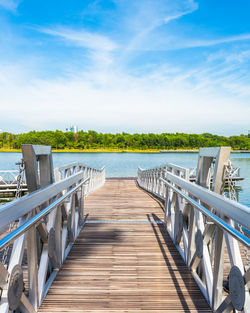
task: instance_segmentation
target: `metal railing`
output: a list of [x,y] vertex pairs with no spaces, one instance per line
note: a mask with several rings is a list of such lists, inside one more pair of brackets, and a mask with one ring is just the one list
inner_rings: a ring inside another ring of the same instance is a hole
[[[20,183],[18,180],[19,175],[19,171],[17,170],[0,170],[0,194],[2,197],[0,200],[5,201],[13,200],[13,197],[16,195],[17,187],[20,186],[19,192],[23,194],[24,193],[28,191],[25,176],[21,176]],[[12,199],[8,199],[11,195]]]
[[186,179],[189,179],[189,169],[170,163],[168,164],[163,166],[157,167],[150,169],[144,170],[139,167],[138,170],[138,182],[140,186],[149,191],[153,194],[159,198],[164,201],[165,199],[166,191],[166,187],[164,183],[162,182],[161,178],[166,178],[166,175],[167,171],[173,173]]
[[[164,223],[172,239],[185,262],[191,271],[193,276],[211,307],[215,312],[232,312],[234,308],[239,311],[250,312],[250,299],[249,295],[250,273],[249,260],[247,255],[250,245],[250,240],[248,235],[236,228],[236,225],[242,225],[245,229],[250,230],[250,209],[247,207],[189,181],[189,170],[169,163],[168,166],[146,170],[138,169],[138,182],[139,186],[165,202],[165,214]],[[230,261],[231,269],[225,269],[224,259],[226,253]],[[228,294],[223,291],[223,288],[227,290]]]
[[105,182],[105,166],[100,169],[93,168],[87,165],[77,162],[75,162],[68,165],[62,166],[64,167],[57,168],[54,170],[55,174],[55,179],[58,180],[62,179],[71,175],[74,173],[81,171],[84,173],[84,177],[90,177],[90,180],[88,185],[85,190],[85,194],[87,195],[91,192],[97,189],[102,186]]
[[[234,168],[233,167],[232,175],[232,179],[235,181],[243,180],[243,177],[241,177],[240,172],[240,168],[238,167]],[[191,168],[189,173],[189,177],[190,181],[195,181],[197,173],[197,168]],[[214,169],[213,166],[210,170],[210,173],[211,181],[214,173]],[[228,175],[229,174],[225,173],[225,182],[227,183],[229,179]]]
[[[2,291],[0,301],[0,312],[6,313],[17,309],[22,312],[36,312],[41,304],[58,272],[83,226],[87,217],[84,213],[84,196],[92,192],[105,183],[105,169],[99,170],[83,165],[74,163],[55,170],[56,176],[56,182],[48,185],[21,198],[4,205],[0,209],[0,229],[3,237],[0,241],[0,250],[2,254],[2,261],[0,264],[0,286]],[[28,275],[24,275],[25,270]],[[23,278],[28,276],[28,280]]]
[[[3,185],[17,185],[17,178],[19,173],[18,170],[0,170],[0,186]],[[24,176],[22,182],[22,184],[26,184],[26,181]]]

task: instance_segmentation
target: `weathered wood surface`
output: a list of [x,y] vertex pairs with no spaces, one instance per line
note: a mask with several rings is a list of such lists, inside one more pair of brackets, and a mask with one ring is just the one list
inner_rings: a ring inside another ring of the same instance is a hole
[[[73,247],[65,263],[57,276],[42,305],[39,312],[100,312],[138,313],[145,310],[147,313],[170,312],[211,312],[207,303],[197,286],[162,224],[152,223],[133,223],[133,221],[158,221],[163,219],[163,211],[159,203],[142,190],[137,187],[134,180],[120,180],[108,180],[104,186],[86,199],[85,206],[90,220],[97,223],[86,224]],[[98,221],[112,220],[116,223],[98,223],[98,222]],[[129,219],[131,223],[123,223]]]

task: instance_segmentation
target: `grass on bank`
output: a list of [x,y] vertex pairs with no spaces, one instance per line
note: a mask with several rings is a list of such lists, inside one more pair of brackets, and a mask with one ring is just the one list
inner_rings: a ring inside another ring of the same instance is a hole
[[[52,149],[52,152],[57,153],[160,153],[160,150],[152,149],[143,150],[139,149],[106,149],[102,148],[94,149],[73,149],[75,148],[70,149],[66,148],[67,149]],[[0,147],[0,152],[21,152],[21,149],[1,148]]]
[[[144,149],[146,150],[138,149],[111,149],[104,148],[90,149],[69,149],[65,148],[67,149],[52,149],[52,152],[57,153],[186,153],[184,152],[196,153],[200,150],[196,149],[171,149],[167,150],[153,149]],[[21,152],[21,149],[14,149],[3,147],[5,148],[0,148],[0,152]],[[250,150],[232,150],[233,153],[244,153],[242,152],[250,153]]]

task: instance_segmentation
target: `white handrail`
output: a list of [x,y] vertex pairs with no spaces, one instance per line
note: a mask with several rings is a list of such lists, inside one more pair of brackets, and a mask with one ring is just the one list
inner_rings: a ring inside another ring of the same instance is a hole
[[201,201],[204,202],[215,210],[216,213],[231,219],[245,227],[250,230],[250,209],[246,206],[234,201],[229,199],[224,196],[215,193],[203,187],[188,181],[171,173],[166,173],[166,180],[171,182],[173,184],[180,187],[197,198]]
[[83,171],[69,177],[38,190],[20,198],[10,202],[0,207],[0,231],[2,231],[7,225],[16,220],[22,216],[29,213],[34,209],[55,196],[64,190],[70,188],[74,184],[75,184],[84,178]]
[[46,216],[55,208],[62,203],[80,188],[84,184],[88,182],[90,178],[86,178],[85,180],[80,183],[75,187],[62,196],[47,207],[43,209],[38,213],[30,219],[13,231],[0,240],[0,251],[31,228],[33,226]]
[[[249,248],[250,248],[250,239],[245,235],[228,224],[216,215],[210,211],[193,199],[187,195],[179,189],[167,181],[168,180],[160,179],[164,182],[163,183],[167,185],[194,207],[211,219],[211,221],[221,227],[231,235]],[[247,208],[247,207],[242,206],[242,208],[247,215],[245,214],[248,219],[249,217],[250,209]],[[224,204],[225,199],[226,200],[230,202],[230,200],[224,198],[224,197],[220,197],[223,198],[218,200],[222,200],[220,203]],[[249,223],[250,225],[250,220],[245,221]],[[205,189],[205,188],[195,185],[203,189]],[[248,209],[248,212],[246,212],[246,208]],[[168,174],[167,173],[167,178],[169,178]],[[198,199],[202,200],[202,197]],[[249,229],[249,224],[247,228]],[[214,194],[213,192],[210,193]],[[245,226],[244,224],[241,225]]]
[[86,195],[100,187],[105,183],[105,167],[100,168],[102,169],[97,169],[81,163],[80,162],[76,162],[54,169],[56,181],[72,175],[80,171],[83,172],[83,178],[90,177],[90,180],[88,185],[85,190]]
[[[156,168],[145,170],[138,168],[138,185],[155,196],[165,202],[164,224],[168,232],[185,262],[190,269],[194,278],[211,307],[214,311],[219,313],[232,311],[234,307],[233,297],[237,297],[245,312],[250,312],[250,301],[249,290],[250,272],[247,255],[250,244],[250,240],[244,231],[250,231],[250,208],[247,207],[189,181],[189,170],[179,166],[171,164],[164,168]],[[223,275],[229,278],[234,275],[236,266],[239,273],[236,279],[246,284],[239,290],[229,290],[229,294],[224,300],[223,295]],[[224,273],[224,255],[225,251],[224,244],[226,245],[226,250],[228,254],[231,266],[231,271]],[[245,245],[245,259],[242,259],[242,255],[239,247],[239,242]],[[243,231],[238,231],[243,227]],[[243,266],[246,261],[246,267]],[[240,228],[236,229],[239,224]]]
[[[2,290],[0,302],[0,312],[7,313],[21,307],[22,311],[33,313],[37,311],[64,261],[81,230],[88,216],[84,214],[84,197],[104,184],[105,180],[105,169],[100,170],[81,164],[71,164],[55,170],[56,182],[48,185],[25,196],[4,205],[0,209],[0,229],[5,231],[9,228],[9,232],[0,241],[0,250],[2,250],[2,259],[0,263],[0,286]],[[23,264],[25,264],[28,272],[28,296],[23,292],[22,269]],[[10,258],[7,257],[9,247],[13,241]],[[21,283],[17,286],[15,282],[18,276]],[[17,299],[9,296],[10,293],[15,294]],[[23,258],[25,253],[27,256],[27,260]],[[41,148],[37,147],[39,153]]]

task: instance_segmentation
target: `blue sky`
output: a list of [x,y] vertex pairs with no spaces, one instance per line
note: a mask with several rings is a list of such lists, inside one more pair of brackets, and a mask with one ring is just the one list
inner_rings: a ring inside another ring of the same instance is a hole
[[0,0],[0,109],[0,129],[6,131],[21,132],[30,130],[63,129],[74,123],[84,130],[92,129],[104,132],[182,132],[195,133],[210,132],[225,135],[247,133],[250,127],[250,1],[212,0],[195,1],[191,0],[112,0],[80,1]]

